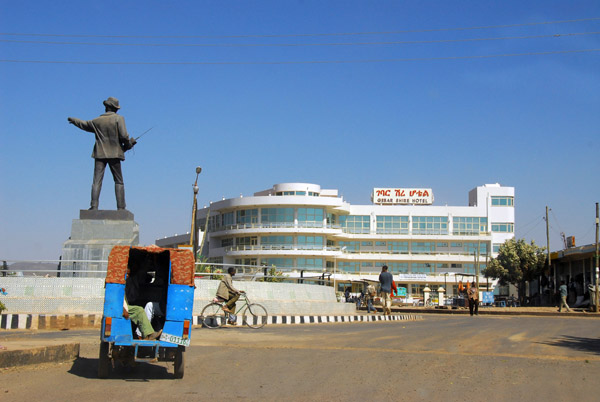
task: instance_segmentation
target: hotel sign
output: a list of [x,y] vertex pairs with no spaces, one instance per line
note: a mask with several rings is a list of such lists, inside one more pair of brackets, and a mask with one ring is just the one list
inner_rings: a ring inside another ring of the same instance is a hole
[[380,205],[407,205],[411,204],[420,205],[429,205],[433,204],[434,197],[431,189],[417,188],[373,188],[372,203]]

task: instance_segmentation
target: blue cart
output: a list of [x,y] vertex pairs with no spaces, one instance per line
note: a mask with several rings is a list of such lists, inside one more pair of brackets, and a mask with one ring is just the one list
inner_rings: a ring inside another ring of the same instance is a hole
[[[141,362],[174,361],[174,378],[183,378],[185,349],[190,343],[194,294],[194,273],[195,263],[192,251],[181,249],[165,249],[153,246],[145,247],[115,246],[110,253],[105,284],[105,297],[101,330],[98,373],[98,378],[107,378],[117,362],[126,366]],[[159,338],[154,340],[142,339],[136,325],[128,318],[124,317],[124,301],[127,294],[127,304],[143,307],[152,303],[161,314],[155,314],[150,321],[155,332],[163,331]]]

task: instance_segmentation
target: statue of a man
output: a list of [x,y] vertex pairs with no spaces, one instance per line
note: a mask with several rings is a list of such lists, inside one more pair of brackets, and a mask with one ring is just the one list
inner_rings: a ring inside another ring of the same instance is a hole
[[68,117],[68,122],[83,130],[94,133],[95,137],[95,145],[91,156],[95,159],[94,175],[91,193],[91,205],[90,210],[98,209],[99,200],[105,168],[109,165],[115,184],[115,192],[118,211],[126,208],[123,177],[121,167],[121,161],[125,159],[125,152],[133,147],[136,142],[135,138],[130,138],[127,132],[124,118],[116,113],[120,108],[118,99],[110,97],[103,102],[106,112],[95,119],[86,121],[72,117]]

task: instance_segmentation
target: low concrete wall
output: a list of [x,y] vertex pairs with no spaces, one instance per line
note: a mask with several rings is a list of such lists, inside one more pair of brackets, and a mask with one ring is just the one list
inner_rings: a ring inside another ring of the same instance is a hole
[[[7,295],[0,295],[0,299],[7,308],[6,314],[44,314],[48,315],[71,314],[102,314],[104,299],[104,279],[96,278],[56,278],[34,277],[0,277],[0,287],[6,289]],[[238,289],[247,291],[250,301],[264,305],[270,315],[350,315],[355,313],[355,305],[351,303],[338,303],[332,287],[302,284],[237,281],[233,283]],[[219,281],[211,280],[197,279],[194,300],[194,315],[199,315],[204,305],[211,301],[216,293]]]
[[0,354],[0,368],[3,368],[42,363],[66,361],[72,361],[79,357],[80,347],[80,343],[70,343],[68,344],[53,345],[31,348],[2,351]]

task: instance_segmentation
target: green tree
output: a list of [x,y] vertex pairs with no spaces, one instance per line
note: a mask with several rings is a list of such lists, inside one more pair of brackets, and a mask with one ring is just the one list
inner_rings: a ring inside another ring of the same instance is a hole
[[523,239],[516,240],[511,238],[500,246],[497,257],[492,259],[487,267],[482,273],[487,277],[494,278],[498,278],[500,284],[505,285],[509,283],[515,285],[518,290],[519,299],[523,302],[525,295],[526,283],[536,279],[544,272],[546,259],[545,248],[537,246],[533,240],[529,244]]

